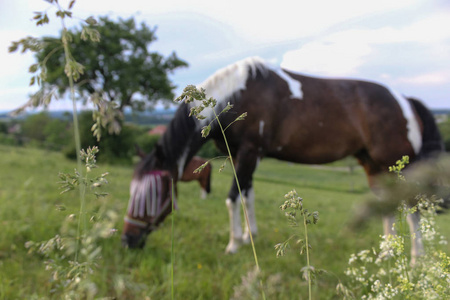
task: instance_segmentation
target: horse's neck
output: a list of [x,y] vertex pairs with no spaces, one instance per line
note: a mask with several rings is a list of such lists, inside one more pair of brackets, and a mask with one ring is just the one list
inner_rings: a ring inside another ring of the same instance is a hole
[[168,128],[161,140],[161,143],[165,158],[165,168],[172,170],[177,170],[181,175],[185,165],[200,148],[206,140],[201,137],[201,128],[193,117],[189,117],[189,107],[183,103],[180,106],[171,122],[169,123]]

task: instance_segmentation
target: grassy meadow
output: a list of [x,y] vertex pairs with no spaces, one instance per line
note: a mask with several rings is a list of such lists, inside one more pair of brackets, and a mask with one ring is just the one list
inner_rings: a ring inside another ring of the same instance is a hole
[[[304,166],[264,159],[255,174],[254,182],[256,199],[256,211],[259,233],[254,242],[263,276],[267,299],[308,299],[307,284],[302,278],[300,269],[305,265],[305,259],[294,246],[286,256],[277,258],[274,245],[287,239],[296,229],[289,227],[283,212],[279,209],[286,193],[295,188],[304,201],[304,205],[312,211],[320,211],[319,223],[308,228],[311,247],[311,264],[316,268],[328,271],[319,277],[313,287],[313,299],[341,299],[336,294],[336,285],[347,280],[344,274],[350,255],[364,249],[378,248],[378,238],[382,231],[381,221],[374,218],[357,231],[350,230],[348,226],[358,204],[363,202],[370,193],[362,170],[358,168],[351,174],[343,163],[321,167]],[[0,146],[0,299],[61,299],[61,295],[52,290],[52,279],[44,264],[45,258],[36,254],[29,254],[25,242],[48,240],[60,232],[63,221],[69,214],[78,214],[79,200],[77,191],[61,195],[58,186],[58,172],[72,172],[77,163],[66,159],[59,153],[27,148]],[[179,209],[175,214],[174,242],[175,254],[174,281],[175,299],[231,299],[236,288],[242,284],[242,279],[252,271],[255,265],[250,245],[244,245],[236,255],[224,255],[229,236],[228,213],[224,202],[232,179],[229,165],[222,173],[218,173],[219,163],[214,163],[213,168],[212,192],[206,200],[201,200],[198,182],[178,184],[178,201]],[[130,179],[133,171],[131,167],[101,165],[97,172],[109,172],[109,184],[103,189],[110,194],[105,200],[100,201],[88,196],[88,212],[97,212],[102,204],[119,216],[115,225],[119,232],[102,241],[102,255],[93,277],[98,289],[96,297],[110,299],[171,299],[171,222],[168,218],[158,230],[149,236],[146,247],[142,250],[123,249],[120,244],[120,234],[123,223],[122,218],[127,205]],[[445,214],[438,217],[438,225],[445,236],[450,239],[450,215]]]

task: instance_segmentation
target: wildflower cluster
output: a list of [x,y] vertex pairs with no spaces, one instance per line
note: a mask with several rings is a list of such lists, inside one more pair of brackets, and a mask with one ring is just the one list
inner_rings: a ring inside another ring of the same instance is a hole
[[292,190],[284,196],[285,200],[284,204],[280,206],[281,211],[286,211],[285,214],[289,221],[291,226],[295,227],[298,226],[297,219],[297,212],[303,217],[303,220],[306,225],[311,224],[317,224],[319,218],[319,214],[317,211],[310,213],[307,209],[303,207],[303,198],[299,197],[296,191]]
[[[308,225],[317,223],[319,219],[319,214],[317,211],[310,213],[303,205],[303,199],[299,197],[296,191],[292,190],[284,196],[285,202],[279,208],[284,211],[289,223],[293,227],[299,227],[299,223],[304,225],[303,226],[304,235],[295,234],[285,241],[276,245],[275,248],[277,251],[277,257],[284,256],[292,239],[297,239],[296,242],[300,247],[300,254],[306,253],[306,266],[301,269],[304,279],[308,281],[309,292],[309,296],[311,300],[311,289],[312,281],[315,277],[317,273],[324,271],[322,270],[317,271],[310,263],[310,250],[312,248],[308,241]],[[300,220],[296,219],[300,216]]]
[[[90,179],[87,175],[84,178],[76,169],[74,174],[63,173],[59,173],[60,182],[62,191],[61,194],[68,192],[75,189],[77,187],[82,183],[85,187],[98,188],[108,183],[106,176],[110,175],[107,171],[98,176]],[[90,147],[85,151],[83,148],[80,152],[80,156],[81,160],[85,162],[86,173],[91,173],[92,169],[97,168],[95,155],[99,152],[98,147],[94,146],[95,147]],[[94,192],[97,197],[102,196],[106,196],[106,193],[98,193]]]
[[205,116],[201,115],[202,111],[207,108],[214,108],[218,102],[213,98],[206,99],[206,91],[202,88],[198,89],[193,85],[189,85],[184,88],[183,92],[180,96],[175,99],[176,102],[184,102],[187,104],[197,101],[199,105],[191,107],[189,116],[195,116],[197,119],[202,120],[206,118]]
[[[361,251],[357,254],[352,254],[349,260],[349,266],[345,272],[350,279],[350,286],[346,287],[340,283],[337,288],[339,293],[346,299],[447,299],[450,294],[450,257],[439,248],[448,242],[439,234],[435,220],[436,212],[439,208],[440,200],[419,195],[417,199],[419,204],[409,209],[403,203],[399,208],[399,222],[392,228],[397,231],[397,235],[383,235],[380,242],[379,249],[365,250]],[[405,250],[405,237],[416,238],[414,233],[412,237],[405,233],[404,224],[407,214],[420,213],[421,219],[417,235],[421,234],[424,245],[424,254],[417,259],[412,266]],[[391,167],[390,171],[398,175],[400,180],[405,180],[401,172],[408,160],[406,156],[400,161],[398,161],[396,166]]]
[[402,171],[409,162],[409,156],[403,156],[401,160],[397,160],[396,163],[396,165],[392,166],[389,167],[389,172],[391,172],[396,173],[399,180],[405,180],[405,178],[402,173]]
[[[78,214],[74,213],[68,214],[63,223],[59,234],[48,240],[39,242],[28,241],[25,245],[30,254],[36,254],[45,258],[46,270],[51,272],[52,294],[56,295],[63,294],[69,299],[80,297],[92,300],[99,290],[91,278],[97,266],[97,262],[101,257],[102,248],[98,245],[100,240],[111,237],[116,232],[114,228],[119,216],[114,212],[106,209],[107,202],[103,202],[88,219],[83,208]],[[80,157],[85,161],[86,176],[82,178],[79,173],[75,171],[75,175],[60,173],[63,194],[81,185],[85,188],[97,189],[108,183],[105,177],[109,173],[105,173],[91,179],[88,175],[93,169],[97,167],[95,154],[99,151],[96,147],[81,151]],[[101,192],[92,192],[98,199],[108,194]],[[57,210],[66,211],[65,206],[59,206]],[[87,224],[80,225],[84,219]]]
[[[351,291],[360,295],[362,299],[446,299],[450,292],[450,257],[438,247],[446,243],[445,239],[439,235],[434,218],[436,211],[430,203],[429,199],[422,199],[418,206],[422,216],[419,230],[424,240],[425,254],[419,258],[415,264],[411,266],[405,250],[405,235],[393,235],[381,236],[379,249],[365,250],[361,251],[357,254],[352,254],[349,260],[349,266],[344,273],[351,278]],[[351,299],[355,298],[347,295],[344,299]],[[424,211],[423,207],[428,207]]]
[[[194,103],[194,101],[197,105],[191,107],[189,116],[195,116],[199,120],[203,120],[207,118],[202,113],[205,109],[209,109],[213,112],[214,116],[209,124],[203,127],[201,133],[203,137],[207,137],[212,129],[211,125],[215,120],[219,120],[219,116],[231,110],[234,107],[228,102],[227,104],[221,111],[218,115],[214,109],[217,105],[217,101],[213,97],[207,98],[205,89],[201,88],[199,89],[193,85],[187,85],[184,90],[182,94],[174,100],[177,102],[184,102],[187,104]],[[219,125],[224,132],[227,128],[231,126],[234,122],[244,120],[248,113],[244,112],[244,113],[237,117],[234,121],[229,123],[225,129],[223,130],[219,121]]]

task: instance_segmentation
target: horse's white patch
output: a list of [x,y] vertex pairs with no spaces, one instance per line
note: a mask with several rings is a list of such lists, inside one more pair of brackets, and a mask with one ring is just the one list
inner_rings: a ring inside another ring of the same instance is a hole
[[271,69],[275,72],[282,78],[285,80],[289,87],[291,94],[291,98],[294,98],[303,99],[303,93],[301,87],[301,83],[291,77],[285,72],[280,68],[276,69],[277,70]]
[[226,205],[228,209],[230,222],[230,239],[229,243],[226,248],[226,253],[236,253],[239,247],[242,240],[242,231],[240,213],[240,202],[239,197],[235,202],[228,198],[226,201]]
[[261,156],[258,156],[257,158],[255,170],[256,169],[258,168],[261,161]]
[[263,120],[260,120],[259,127],[259,134],[262,138],[264,129],[264,124],[265,124]]
[[278,151],[280,151],[284,148],[282,146],[278,146],[276,149]]
[[391,89],[390,91],[399,104],[402,110],[404,116],[407,122],[407,132],[408,130],[407,136],[414,151],[417,155],[420,151],[422,146],[422,136],[420,130],[419,124],[409,103],[404,97],[397,92]]
[[189,150],[188,146],[187,148],[186,146],[182,154],[179,158],[177,162],[178,170],[178,179],[180,180],[184,172],[184,168],[186,161]]
[[206,199],[207,197],[207,193],[205,189],[201,189],[201,191],[200,195],[201,199]]

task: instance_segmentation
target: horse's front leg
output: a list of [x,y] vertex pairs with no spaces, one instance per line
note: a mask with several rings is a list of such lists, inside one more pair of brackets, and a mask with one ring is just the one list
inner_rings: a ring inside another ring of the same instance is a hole
[[255,212],[254,205],[255,196],[254,191],[252,186],[250,186],[250,188],[244,192],[244,203],[246,207],[246,216],[248,219],[248,223],[246,219],[245,222],[245,231],[242,240],[244,244],[247,244],[251,242],[251,236],[255,237],[257,233],[257,228]]
[[241,199],[238,186],[234,179],[226,203],[228,209],[230,221],[230,240],[226,248],[226,253],[236,253],[239,247],[242,242],[247,243],[250,241],[250,232],[255,236],[257,232],[256,221],[254,209],[254,192],[252,186],[252,176],[256,167],[257,157],[257,152],[247,150],[247,151],[239,153],[235,162],[236,172],[239,181],[239,185],[243,197],[242,201],[244,202],[246,208],[250,229],[246,226],[245,234],[242,234],[242,230],[240,213]]

